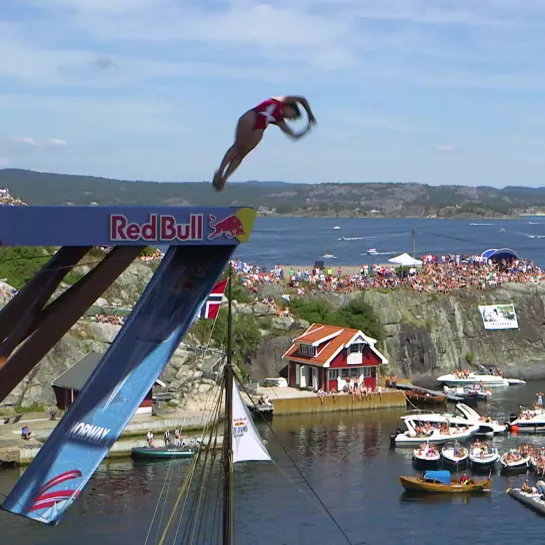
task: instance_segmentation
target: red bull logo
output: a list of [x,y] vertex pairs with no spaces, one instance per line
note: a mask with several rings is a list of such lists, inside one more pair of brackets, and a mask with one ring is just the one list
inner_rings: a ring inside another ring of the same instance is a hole
[[251,233],[256,214],[255,210],[248,208],[243,208],[238,210],[233,214],[225,218],[218,220],[213,214],[209,214],[209,226],[211,231],[208,236],[208,240],[214,240],[223,236],[230,240],[235,238],[240,242],[247,242]]
[[149,214],[149,221],[142,224],[134,222],[130,222],[124,214],[112,214],[110,217],[110,241],[115,242],[137,241],[154,242],[193,241],[204,240],[204,219],[202,214],[190,214],[188,223],[178,223],[175,217],[170,215]]

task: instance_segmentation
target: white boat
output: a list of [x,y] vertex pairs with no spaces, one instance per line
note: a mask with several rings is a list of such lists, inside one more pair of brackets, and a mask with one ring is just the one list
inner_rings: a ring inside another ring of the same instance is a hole
[[500,463],[502,467],[502,470],[509,471],[523,471],[529,468],[530,462],[530,457],[526,455],[520,455],[516,460],[508,461],[507,458],[509,454],[520,454],[518,450],[512,448],[511,450],[501,455],[500,459]]
[[502,434],[506,432],[507,428],[507,424],[501,424],[497,421],[485,416],[479,415],[474,409],[463,403],[457,403],[456,408],[464,417],[469,424],[479,426],[479,433],[490,434]]
[[334,226],[333,229],[336,230],[340,230],[340,226]]
[[335,255],[331,254],[324,254],[322,257],[325,259],[337,259]]
[[376,248],[370,248],[368,249],[367,250],[367,254],[374,255],[378,255],[378,252]]
[[504,379],[510,384],[508,385],[521,385],[526,384],[526,381],[522,379],[512,378],[508,378]]
[[437,381],[441,382],[449,386],[453,386],[458,385],[467,386],[482,384],[487,387],[499,387],[508,386],[509,384],[507,380],[500,376],[480,374],[470,373],[466,376],[451,373],[438,377]]
[[427,445],[424,447],[415,448],[413,452],[413,456],[416,461],[424,465],[438,464],[440,460],[440,451],[430,448],[429,444],[425,444]]
[[508,424],[509,430],[514,432],[515,431],[519,433],[536,433],[545,432],[545,410],[541,409],[537,409],[535,410],[523,410],[518,416],[515,414],[510,415],[510,420]]
[[468,401],[471,400],[483,400],[490,401],[492,394],[489,390],[482,390],[480,385],[464,386],[460,385],[452,387],[445,386],[443,388],[445,394],[449,393],[453,395]]
[[468,426],[467,420],[454,417],[449,421],[449,425],[448,433],[442,433],[438,427],[435,427],[427,433],[418,433],[416,430],[420,423],[424,423],[428,422],[439,425],[447,423],[447,418],[443,415],[438,415],[433,413],[429,413],[424,415],[419,414],[401,417],[407,427],[407,431],[397,430],[389,436],[392,443],[399,447],[409,447],[423,442],[427,442],[431,444],[441,445],[456,440],[462,441],[476,434],[479,429],[478,425]]
[[441,453],[441,457],[444,463],[459,466],[465,465],[467,463],[469,454],[468,449],[462,446],[456,441],[452,443],[448,443],[442,448]]
[[494,466],[500,459],[500,455],[496,447],[488,447],[484,448],[472,446],[469,450],[469,461],[474,469],[481,468],[488,468]]

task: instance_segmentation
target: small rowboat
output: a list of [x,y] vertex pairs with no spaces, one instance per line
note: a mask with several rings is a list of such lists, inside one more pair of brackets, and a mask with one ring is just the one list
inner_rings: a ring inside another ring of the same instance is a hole
[[416,406],[420,406],[424,405],[429,406],[439,406],[447,404],[447,400],[446,396],[442,395],[432,395],[428,393],[416,391],[417,390],[409,390],[405,392],[407,400],[411,403]]
[[179,447],[174,446],[162,447],[134,447],[131,452],[131,457],[137,459],[168,459],[191,458],[197,453],[199,449],[198,445],[192,445]]
[[469,461],[474,469],[487,469],[495,465],[499,461],[500,457],[498,450],[494,447],[488,447],[486,451],[484,451],[480,448],[471,448],[469,454]]
[[459,467],[463,465],[467,464],[468,458],[468,449],[459,445],[455,443],[447,443],[441,451],[441,456],[444,463],[452,465]]
[[400,482],[405,490],[415,492],[440,493],[485,493],[490,492],[492,482],[490,478],[474,478],[467,480],[464,485],[458,480],[452,481],[450,471],[441,470],[439,471],[427,471],[422,477],[400,476]]

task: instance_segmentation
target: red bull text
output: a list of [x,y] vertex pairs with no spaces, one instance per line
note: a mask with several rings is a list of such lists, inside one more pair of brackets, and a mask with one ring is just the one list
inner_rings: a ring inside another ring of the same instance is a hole
[[182,241],[199,241],[204,239],[204,219],[202,214],[190,214],[188,223],[177,223],[175,216],[167,215],[150,214],[148,222],[141,224],[134,222],[130,222],[125,215],[119,214],[112,214],[110,217],[110,239],[112,242],[135,241],[157,242]]
[[238,217],[234,214],[219,221],[217,221],[215,215],[209,214],[209,225],[212,231],[208,236],[208,240],[212,240],[224,235],[226,238],[231,239],[235,237],[242,236],[245,234],[244,226]]

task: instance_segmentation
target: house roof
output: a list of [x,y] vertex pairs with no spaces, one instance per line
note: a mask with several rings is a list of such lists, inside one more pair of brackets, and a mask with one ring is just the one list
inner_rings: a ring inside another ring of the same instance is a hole
[[[52,382],[52,386],[78,391],[82,390],[85,384],[91,375],[98,366],[104,354],[91,351],[78,361],[71,367]],[[166,385],[157,379],[156,383],[162,387],[166,387]]]
[[[324,366],[327,367],[342,349],[349,346],[358,339],[362,339],[380,359],[383,364],[387,364],[388,360],[375,348],[376,340],[368,337],[360,330],[338,326],[325,325],[313,323],[302,335],[294,339],[293,344],[283,356],[282,358],[301,363]],[[300,354],[298,350],[300,344],[307,344],[318,348],[315,356]]]

